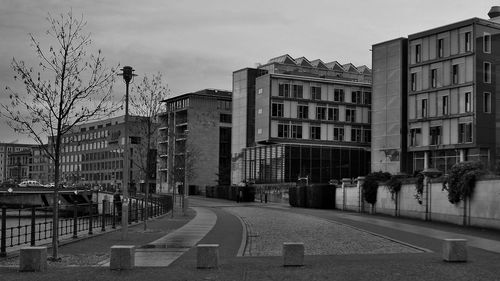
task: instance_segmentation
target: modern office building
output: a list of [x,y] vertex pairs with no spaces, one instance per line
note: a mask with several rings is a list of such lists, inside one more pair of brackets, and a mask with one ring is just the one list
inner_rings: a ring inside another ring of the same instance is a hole
[[[61,164],[61,182],[68,186],[75,185],[98,186],[103,189],[110,190],[117,188],[122,188],[124,154],[123,147],[125,143],[124,134],[125,127],[124,116],[120,116],[99,121],[91,122],[74,127],[72,132],[66,134],[62,139]],[[143,169],[147,154],[144,149],[146,140],[143,136],[145,135],[147,117],[130,116],[128,125],[130,144],[130,185],[129,190],[131,194],[142,190],[140,184],[145,177]],[[154,174],[147,183],[151,191],[155,190],[156,179]],[[53,168],[49,174],[53,178]]]
[[[405,39],[399,39],[384,43],[374,45],[373,63],[374,75],[374,100],[390,95],[402,105],[400,113],[406,112],[407,122],[399,115],[399,126],[408,128],[407,134],[401,129],[401,138],[406,138],[408,149],[408,160],[405,167],[401,164],[400,171],[411,172],[433,167],[446,172],[456,163],[464,161],[482,161],[488,169],[494,169],[498,163],[500,143],[500,127],[496,125],[500,117],[500,111],[497,110],[499,85],[500,81],[496,74],[500,59],[500,7],[494,7],[489,11],[490,20],[474,18],[420,32],[408,36],[406,62],[403,61]],[[374,103],[373,111],[390,116],[386,120],[374,114],[374,121],[380,124],[386,122],[386,140],[396,134],[394,129],[398,120],[393,119],[397,107],[391,105],[384,111],[385,104]],[[374,140],[372,147],[374,153],[379,152],[377,158],[380,163],[380,152],[393,148],[397,149],[397,144]],[[375,160],[371,169],[384,167]],[[383,51],[390,48],[400,50],[394,53]],[[405,148],[403,140],[398,143]],[[383,135],[378,135],[379,139],[384,139]]]
[[371,113],[371,71],[366,66],[356,67],[350,63],[342,65],[337,62],[324,63],[320,60],[310,61],[304,57],[294,59],[287,54],[272,59],[257,68],[244,68],[233,73],[233,106],[232,163],[231,178],[232,184],[257,183],[295,183],[299,177],[307,177],[310,182],[326,183],[331,180],[364,175],[368,173],[370,165]]
[[407,52],[408,40],[405,38],[399,38],[390,41],[372,45],[372,73],[373,77],[372,90],[372,113],[371,170],[375,172],[380,170],[394,174],[407,171],[407,99]]
[[203,192],[205,186],[216,185],[230,185],[230,162],[231,156],[230,152],[231,138],[231,113],[232,101],[231,92],[222,90],[205,89],[192,93],[188,93],[164,100],[165,110],[160,114],[159,119],[160,126],[159,131],[158,151],[159,159],[158,192],[171,193],[175,187],[186,186],[197,189]]

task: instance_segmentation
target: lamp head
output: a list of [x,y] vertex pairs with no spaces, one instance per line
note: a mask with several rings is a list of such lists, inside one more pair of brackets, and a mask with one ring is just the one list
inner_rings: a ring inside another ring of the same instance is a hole
[[120,70],[123,72],[117,75],[123,76],[124,79],[127,84],[130,83],[130,82],[134,76],[138,76],[132,72],[136,71],[130,66],[125,66]]

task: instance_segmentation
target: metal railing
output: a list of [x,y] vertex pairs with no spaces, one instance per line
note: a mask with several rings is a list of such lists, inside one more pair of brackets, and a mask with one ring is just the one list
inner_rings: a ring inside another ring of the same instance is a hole
[[[53,234],[52,207],[36,207],[17,209],[13,209],[2,206],[1,213],[0,250],[0,256],[6,256],[8,250],[19,246],[28,245],[33,246],[50,243]],[[92,235],[96,231],[104,232],[111,229],[114,229],[121,224],[121,202],[110,202],[104,199],[101,203],[91,202],[82,204],[64,205],[60,205],[59,211],[60,215],[58,231],[60,239],[66,239],[77,238],[82,235]],[[159,198],[151,197],[146,204],[145,199],[135,198],[130,198],[128,216],[130,224],[146,220],[145,215],[148,214],[148,218],[156,217],[164,214],[171,210],[172,204]],[[146,207],[150,209],[146,212]]]

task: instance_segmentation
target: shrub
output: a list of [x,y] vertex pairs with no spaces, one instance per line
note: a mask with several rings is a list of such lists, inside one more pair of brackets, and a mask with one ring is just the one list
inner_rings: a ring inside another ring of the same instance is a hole
[[395,199],[395,195],[399,193],[401,189],[402,185],[402,180],[401,182],[400,176],[394,175],[393,175],[386,184],[388,189],[391,194],[391,199],[393,200]]
[[382,181],[386,181],[390,179],[391,176],[390,173],[384,172],[376,172],[368,174],[365,178],[365,180],[362,186],[362,192],[363,196],[367,202],[371,204],[375,204],[377,199],[377,196],[378,182]]
[[462,162],[454,165],[451,169],[446,181],[443,184],[443,189],[448,190],[448,199],[450,203],[455,204],[459,203],[463,199],[472,197],[472,196],[477,178],[484,173],[483,166],[481,162]]
[[424,185],[424,176],[423,174],[419,172],[420,173],[416,173],[415,176],[417,179],[415,187],[416,188],[416,192],[415,197],[420,205],[421,204],[422,204],[423,195]]

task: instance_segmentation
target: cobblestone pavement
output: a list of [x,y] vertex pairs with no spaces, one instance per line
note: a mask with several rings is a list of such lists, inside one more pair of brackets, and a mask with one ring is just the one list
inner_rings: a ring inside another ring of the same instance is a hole
[[251,207],[227,207],[223,209],[239,217],[245,225],[247,236],[246,245],[243,256],[282,256],[282,242],[304,242],[306,255],[331,255],[354,254],[375,254],[398,253],[422,253],[422,250],[367,232],[339,223],[309,216],[274,210]]

